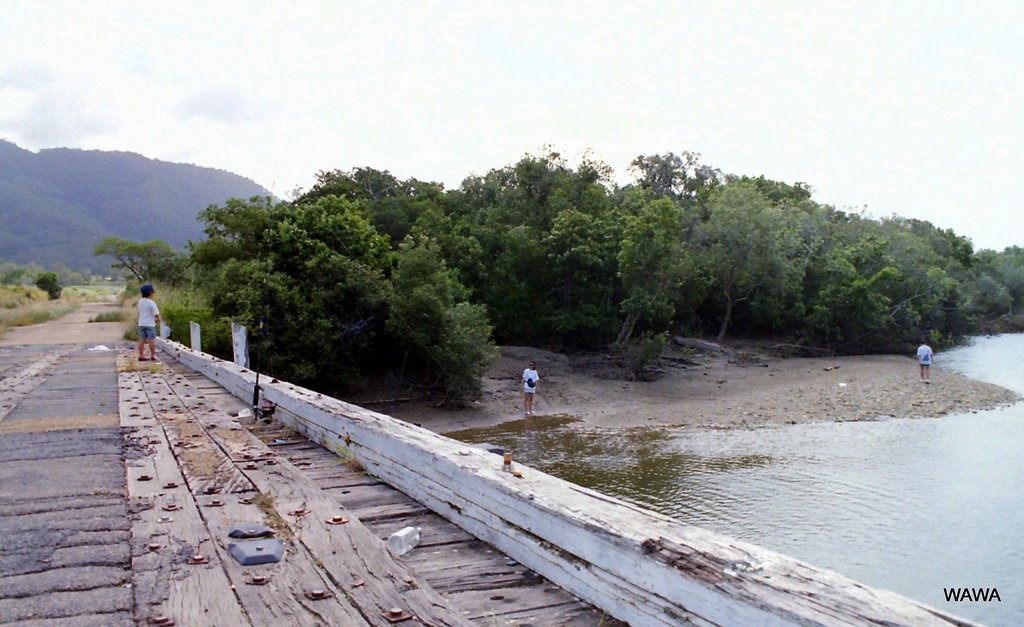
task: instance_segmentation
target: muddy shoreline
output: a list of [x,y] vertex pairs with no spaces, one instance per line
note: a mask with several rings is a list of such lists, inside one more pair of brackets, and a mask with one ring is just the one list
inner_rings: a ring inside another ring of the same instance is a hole
[[651,382],[633,380],[610,356],[568,356],[525,347],[502,347],[502,355],[485,377],[483,398],[462,410],[441,409],[422,399],[385,402],[392,393],[379,392],[349,400],[441,433],[488,426],[523,418],[520,374],[528,361],[535,360],[542,378],[535,406],[535,415],[569,415],[599,427],[669,426],[734,429],[797,423],[878,420],[890,418],[932,418],[949,414],[984,410],[1016,402],[1021,397],[1010,390],[944,370],[939,353],[928,385],[920,381],[918,367],[912,356],[880,355],[808,358],[779,358],[744,347],[702,352],[674,348],[661,363],[661,377]]

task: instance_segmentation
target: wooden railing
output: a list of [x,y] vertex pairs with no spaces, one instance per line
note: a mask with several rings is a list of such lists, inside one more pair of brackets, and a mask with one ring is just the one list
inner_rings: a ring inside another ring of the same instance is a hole
[[[390,484],[537,573],[615,617],[638,626],[694,624],[701,625],[851,625],[874,624],[909,625],[967,625],[971,623],[896,594],[868,586],[777,553],[690,525],[515,463],[515,473],[504,471],[502,457],[381,414],[263,375],[259,378],[263,397],[283,410],[275,417],[324,447],[359,461],[369,473]],[[215,381],[240,398],[252,400],[255,372],[168,341],[161,344],[184,364]]]

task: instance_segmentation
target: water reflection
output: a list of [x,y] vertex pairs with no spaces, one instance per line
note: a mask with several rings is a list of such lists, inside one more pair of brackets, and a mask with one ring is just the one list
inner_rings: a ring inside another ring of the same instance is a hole
[[[694,524],[776,550],[882,588],[893,590],[950,612],[993,625],[1024,624],[1024,580],[1018,573],[1024,562],[1024,403],[997,410],[932,419],[810,424],[731,431],[688,429],[597,429],[569,416],[534,417],[494,427],[446,434],[466,442],[499,444],[513,451],[516,460],[572,482],[610,494]],[[944,366],[1024,392],[1016,363],[1024,349],[1024,335],[982,339],[973,346],[942,355]],[[947,603],[943,597],[943,587],[997,587],[1002,600],[998,603]]]
[[517,461],[579,485],[622,497],[668,515],[676,515],[703,508],[701,503],[693,501],[692,496],[702,492],[703,478],[708,474],[755,470],[773,464],[773,456],[752,452],[711,456],[676,446],[680,436],[673,430],[647,428],[603,429],[588,427],[578,418],[565,415],[531,417],[486,428],[457,431],[446,435],[467,443],[500,445],[513,452]]

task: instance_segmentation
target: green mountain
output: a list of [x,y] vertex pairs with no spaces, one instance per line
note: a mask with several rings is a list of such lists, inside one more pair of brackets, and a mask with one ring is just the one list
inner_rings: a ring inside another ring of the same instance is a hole
[[47,149],[34,153],[0,139],[0,260],[24,264],[35,262],[47,267],[59,262],[73,269],[86,269],[101,273],[108,272],[112,259],[93,256],[94,247],[105,237],[112,235],[136,241],[162,240],[181,250],[188,241],[205,238],[197,214],[211,204],[223,204],[227,199],[269,195],[268,191],[251,180],[222,170],[156,160],[128,152],[89,151],[63,148]]

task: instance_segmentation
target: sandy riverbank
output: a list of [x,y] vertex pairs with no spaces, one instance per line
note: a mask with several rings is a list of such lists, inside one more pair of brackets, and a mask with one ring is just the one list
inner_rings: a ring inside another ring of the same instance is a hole
[[523,347],[504,347],[501,358],[485,377],[483,398],[465,410],[444,410],[416,401],[372,405],[373,409],[416,423],[440,433],[485,426],[522,418],[519,377],[528,359],[536,360],[542,379],[535,409],[536,415],[569,414],[596,426],[625,427],[662,425],[719,428],[748,428],[777,424],[849,420],[874,420],[892,417],[930,417],[980,410],[1015,402],[1019,395],[998,386],[972,380],[941,368],[941,353],[932,369],[930,385],[921,384],[915,359],[893,355],[816,358],[778,358],[748,349],[731,348],[691,354],[674,347],[663,365],[663,375],[653,383],[628,380],[622,371],[603,356],[571,357]]

